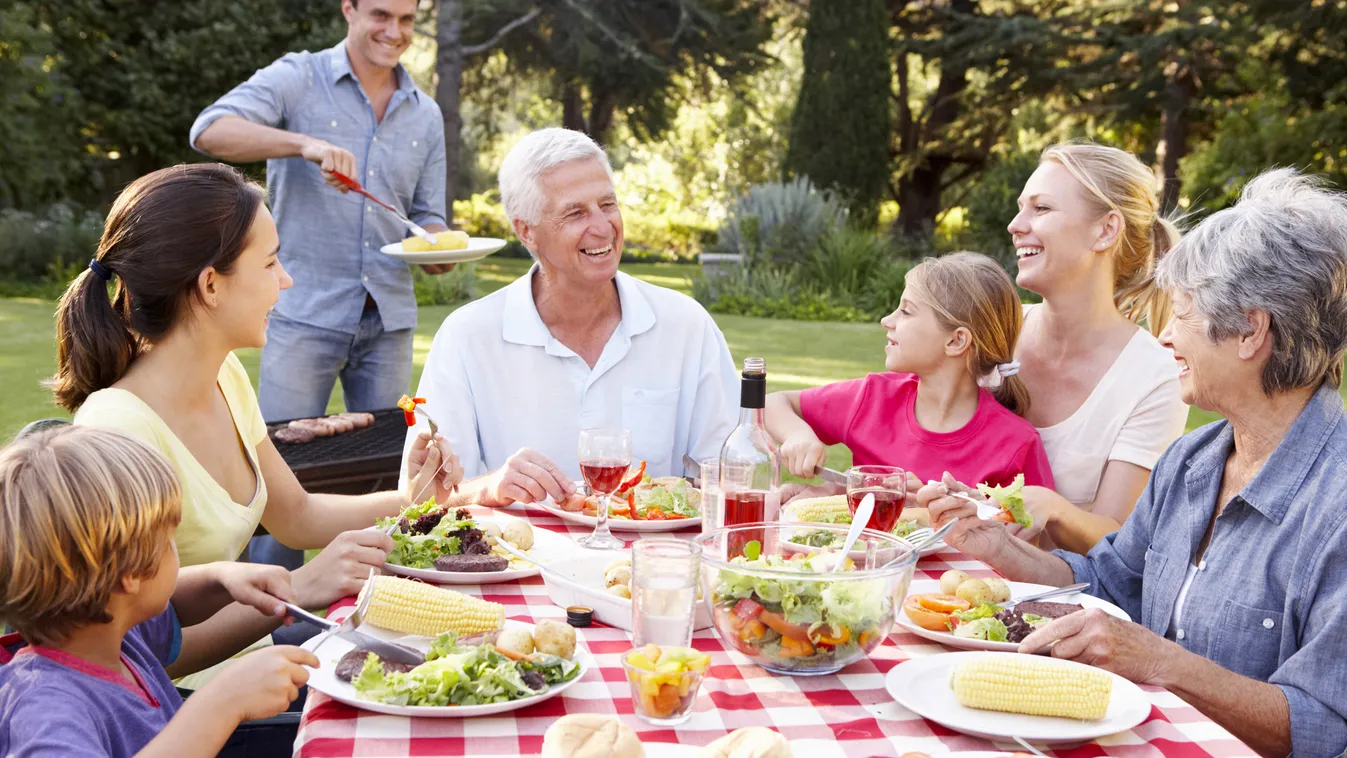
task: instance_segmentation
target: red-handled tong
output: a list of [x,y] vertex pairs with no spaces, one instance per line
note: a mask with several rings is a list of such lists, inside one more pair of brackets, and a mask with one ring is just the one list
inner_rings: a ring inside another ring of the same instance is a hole
[[359,182],[352,178],[336,171],[331,173],[342,183],[352,190],[365,197],[393,214],[417,236],[422,238],[434,245],[437,241],[436,237],[412,221],[393,206],[382,201],[363,188]]

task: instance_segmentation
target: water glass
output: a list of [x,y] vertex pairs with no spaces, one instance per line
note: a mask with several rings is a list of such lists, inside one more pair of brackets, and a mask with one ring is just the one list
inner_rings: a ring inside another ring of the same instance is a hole
[[667,538],[637,540],[632,545],[632,568],[631,591],[633,622],[633,644],[637,647],[653,644],[663,647],[686,647],[690,645],[693,632],[701,548],[688,541]]
[[720,486],[719,477],[719,458],[708,458],[699,463],[701,483],[701,507],[702,533],[704,533],[720,528],[723,524],[724,494]]

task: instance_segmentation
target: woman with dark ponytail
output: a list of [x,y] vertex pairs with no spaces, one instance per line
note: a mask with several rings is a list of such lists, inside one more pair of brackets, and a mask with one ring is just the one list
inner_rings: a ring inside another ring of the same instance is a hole
[[[422,435],[407,463],[407,490],[352,496],[306,493],[271,443],[249,378],[233,350],[263,346],[270,311],[291,280],[277,259],[278,235],[261,190],[233,168],[218,164],[194,164],[163,169],[132,182],[112,205],[96,255],[62,297],[57,312],[58,371],[51,383],[58,404],[75,413],[75,424],[112,428],[141,439],[169,457],[183,486],[183,515],[174,537],[184,566],[238,558],[260,521],[281,543],[297,549],[325,548],[317,559],[291,573],[296,602],[318,609],[355,592],[394,545],[385,535],[364,529],[380,517],[393,515],[410,502],[446,497],[463,472],[445,441]],[[257,623],[241,628],[253,637],[212,646],[218,649],[238,648],[271,632],[279,623],[240,606],[234,612],[251,615]],[[178,661],[174,674],[190,673],[216,661]]]

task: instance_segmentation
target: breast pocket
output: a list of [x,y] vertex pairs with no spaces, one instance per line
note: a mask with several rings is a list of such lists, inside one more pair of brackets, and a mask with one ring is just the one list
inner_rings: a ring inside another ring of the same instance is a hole
[[648,470],[661,476],[674,471],[673,463],[679,393],[678,389],[657,389],[625,388],[622,397],[622,415],[624,427],[631,431],[633,438],[633,454],[636,459],[646,461]]
[[1105,455],[1093,455],[1064,451],[1053,456],[1050,462],[1057,493],[1076,505],[1091,503],[1094,499],[1107,460]]
[[1283,629],[1283,616],[1281,612],[1255,608],[1226,599],[1222,622],[1216,633],[1211,658],[1224,667],[1236,673],[1265,682],[1278,667]]

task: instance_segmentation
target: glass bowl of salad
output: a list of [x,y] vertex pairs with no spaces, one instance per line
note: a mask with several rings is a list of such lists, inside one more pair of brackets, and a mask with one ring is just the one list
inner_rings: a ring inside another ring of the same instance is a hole
[[[799,526],[762,522],[727,527],[704,533],[693,540],[703,548],[700,581],[716,633],[727,646],[742,653],[770,672],[793,675],[821,675],[835,672],[866,656],[889,635],[894,622],[896,610],[906,595],[918,557],[909,544],[892,534],[864,529],[848,557],[832,549],[805,550],[788,540]],[[848,526],[816,525],[820,529],[838,531],[840,543],[846,536]],[[841,561],[841,570],[832,570]]]

